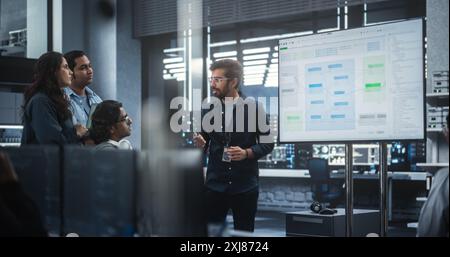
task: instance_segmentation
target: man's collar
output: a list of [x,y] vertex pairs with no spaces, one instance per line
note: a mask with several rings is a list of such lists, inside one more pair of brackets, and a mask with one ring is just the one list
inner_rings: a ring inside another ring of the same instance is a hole
[[[72,95],[79,96],[72,88],[68,87],[64,88],[64,89],[67,95],[71,96]],[[95,93],[88,87],[85,87],[85,91],[87,96],[91,96]]]
[[90,88],[86,86],[85,89],[87,95],[94,95],[93,89],[92,91]]
[[110,144],[118,148],[120,147],[120,146],[119,142],[115,141],[111,139],[110,138],[107,142],[106,140],[106,143]]

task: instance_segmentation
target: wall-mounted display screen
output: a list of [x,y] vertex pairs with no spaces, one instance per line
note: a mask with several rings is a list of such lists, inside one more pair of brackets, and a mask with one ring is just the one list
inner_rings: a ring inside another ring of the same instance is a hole
[[325,142],[399,140],[409,140],[424,139],[424,84],[423,21],[419,19],[312,35],[279,40],[279,138],[281,143],[298,142]]

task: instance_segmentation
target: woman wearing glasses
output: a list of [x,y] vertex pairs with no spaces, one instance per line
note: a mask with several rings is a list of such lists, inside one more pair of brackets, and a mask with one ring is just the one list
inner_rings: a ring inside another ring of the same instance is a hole
[[[97,105],[97,106],[92,116],[92,124],[89,133],[90,138],[94,141],[96,145],[95,149],[99,150],[130,149],[129,145],[123,139],[131,135],[131,131],[132,119],[128,116],[121,103],[113,100],[107,100]],[[124,145],[128,145],[125,148]]]

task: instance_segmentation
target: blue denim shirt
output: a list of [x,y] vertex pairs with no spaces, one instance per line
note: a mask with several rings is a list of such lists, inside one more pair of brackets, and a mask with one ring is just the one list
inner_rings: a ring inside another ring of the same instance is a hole
[[[82,97],[76,94],[70,87],[66,87],[64,90],[70,101],[70,105],[69,107],[73,115],[73,124],[80,124],[86,127],[89,117],[90,109],[85,109],[83,103]],[[102,102],[102,99],[89,88],[87,87],[85,88],[89,107],[90,107],[94,104],[98,104]]]
[[[270,131],[263,133],[256,123],[256,132],[249,132],[249,122],[253,119],[249,119],[248,109],[245,109],[244,116],[244,132],[224,132],[224,130],[207,133],[203,131],[201,134],[206,141],[205,149],[207,149],[209,153],[206,181],[205,184],[208,189],[218,192],[233,194],[237,194],[247,192],[259,186],[259,176],[258,159],[272,152],[274,145],[273,143],[260,143],[260,136],[264,135],[268,135]],[[240,161],[224,162],[222,159],[225,143],[228,139],[230,146],[238,146],[244,149],[252,148],[254,159],[247,159]],[[268,120],[263,107],[258,103],[256,112],[264,112],[266,119],[266,124],[268,124]],[[225,107],[222,103],[222,124],[225,125]],[[236,106],[234,106],[233,113],[233,121],[235,127],[236,125]]]

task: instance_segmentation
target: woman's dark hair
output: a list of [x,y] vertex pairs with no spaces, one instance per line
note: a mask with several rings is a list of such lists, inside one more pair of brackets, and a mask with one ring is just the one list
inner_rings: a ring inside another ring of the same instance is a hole
[[97,106],[92,116],[92,124],[90,129],[89,134],[92,139],[97,145],[110,139],[111,135],[110,130],[117,122],[119,122],[121,110],[120,112],[120,108],[122,107],[122,103],[112,100],[105,100]]
[[38,93],[44,93],[50,98],[55,105],[58,117],[61,122],[71,117],[71,113],[68,108],[69,104],[67,99],[65,98],[64,93],[60,86],[58,84],[56,73],[61,67],[63,60],[63,54],[56,52],[49,52],[42,55],[37,61],[34,68],[34,76],[32,85],[24,92],[24,102],[23,109],[24,117],[26,114],[25,108],[33,96]]

